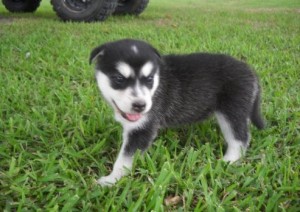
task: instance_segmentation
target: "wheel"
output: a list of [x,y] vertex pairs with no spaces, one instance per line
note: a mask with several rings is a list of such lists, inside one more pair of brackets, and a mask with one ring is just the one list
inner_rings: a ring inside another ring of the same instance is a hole
[[41,0],[2,0],[2,2],[8,11],[13,12],[33,12],[39,7],[40,3]]
[[134,15],[138,15],[142,13],[146,8],[149,2],[149,0],[119,0],[118,3],[117,8],[116,6],[114,13],[112,14],[119,15],[127,14]]
[[55,12],[62,20],[67,21],[81,21],[88,22],[97,21],[101,21],[105,20],[108,16],[112,14],[115,9],[117,5],[117,0],[51,0],[51,3]]

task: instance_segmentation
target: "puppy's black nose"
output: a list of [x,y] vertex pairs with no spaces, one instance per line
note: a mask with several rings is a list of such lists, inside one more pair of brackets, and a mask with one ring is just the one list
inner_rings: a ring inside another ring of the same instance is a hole
[[146,105],[147,104],[143,101],[137,101],[133,103],[132,106],[133,110],[136,112],[141,112],[145,109]]

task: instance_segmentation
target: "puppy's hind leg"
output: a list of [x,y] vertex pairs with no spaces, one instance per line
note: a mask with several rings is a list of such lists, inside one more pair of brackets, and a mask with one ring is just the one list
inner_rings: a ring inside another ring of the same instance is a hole
[[223,160],[232,163],[238,160],[242,156],[245,154],[250,138],[250,136],[248,128],[248,122],[247,118],[237,117],[231,117],[221,112],[216,112],[216,117],[220,126],[222,132],[224,137],[227,144],[227,149],[225,154]]
[[113,167],[113,171],[107,176],[101,177],[97,182],[102,186],[111,186],[114,184],[124,176],[128,174],[132,167],[134,153],[139,149],[144,152],[150,145],[156,136],[157,132],[154,128],[140,128],[138,129],[128,130],[124,129],[123,136],[123,143],[121,149],[115,162]]

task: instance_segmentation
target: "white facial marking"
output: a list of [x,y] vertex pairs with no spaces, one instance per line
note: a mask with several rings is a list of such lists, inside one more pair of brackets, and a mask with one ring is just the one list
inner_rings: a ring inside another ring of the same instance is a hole
[[121,74],[126,78],[129,78],[130,76],[134,76],[134,72],[131,66],[124,62],[118,62],[116,66],[116,68],[120,73]]
[[142,98],[145,94],[145,93],[142,88],[139,81],[137,81],[133,89],[134,93],[134,97],[135,96],[138,98]]
[[153,64],[152,62],[148,62],[146,63],[145,63],[141,69],[141,72],[142,76],[147,77],[151,74],[151,72],[153,69]]
[[[102,94],[102,95],[111,106],[114,110],[115,114],[115,119],[123,125],[123,127],[127,126],[134,127],[142,126],[147,119],[147,113],[152,107],[153,101],[152,103],[152,98],[159,85],[159,70],[158,68],[153,78],[153,85],[150,90],[147,86],[143,86],[138,80],[134,87],[130,86],[124,89],[115,89],[111,87],[110,78],[100,70],[96,70],[96,76],[97,84]],[[141,101],[145,102],[146,106],[144,111],[142,112],[142,116],[139,120],[134,122],[130,122],[124,118],[120,112],[120,109],[124,113],[128,114],[132,114],[137,113],[132,109],[133,102]]]
[[[142,97],[137,97],[132,95],[132,88],[129,87],[123,90],[116,90],[112,88],[110,84],[110,80],[101,70],[97,70],[96,73],[96,79],[98,87],[106,101],[109,103],[114,110],[115,114],[115,119],[119,122],[124,126],[127,125],[133,127],[141,126],[147,119],[147,115],[143,115],[138,121],[134,122],[130,122],[122,117],[122,116],[118,110],[115,105],[116,104],[120,110],[125,113],[133,113],[132,108],[132,103],[136,101],[137,100],[143,100],[145,99],[141,96]],[[152,103],[152,102],[145,102],[151,107]],[[113,102],[114,100],[115,104]],[[150,100],[151,101],[151,97]]]
[[131,88],[129,88],[122,90],[116,90],[111,87],[110,83],[110,79],[105,74],[100,71],[96,71],[96,76],[97,84],[103,96],[107,101],[114,109],[116,113],[116,115],[118,114],[119,116],[119,113],[117,113],[117,109],[112,101],[114,101],[121,110],[126,113],[130,113],[131,111],[132,100],[131,93]]
[[131,48],[135,54],[138,54],[138,48],[134,45],[132,46],[131,47]]
[[105,99],[109,102],[111,101],[110,98],[111,92],[112,94],[112,89],[110,85],[109,78],[99,70],[97,70],[95,75],[97,83],[98,86],[101,92]]
[[153,82],[153,86],[151,90],[151,96],[153,96],[159,84],[159,69],[157,69],[155,76],[154,74]]
[[220,127],[228,146],[225,154],[223,160],[232,163],[236,161],[245,153],[246,149],[243,145],[242,143],[243,142],[236,139],[235,138],[232,131],[230,124],[222,113],[218,112],[216,112],[216,117],[220,126]]

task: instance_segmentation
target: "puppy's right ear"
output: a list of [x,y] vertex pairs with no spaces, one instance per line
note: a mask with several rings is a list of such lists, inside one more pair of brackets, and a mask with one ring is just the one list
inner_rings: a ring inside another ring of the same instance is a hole
[[104,50],[105,46],[103,44],[102,46],[96,47],[96,48],[92,50],[91,55],[90,53],[89,64],[90,64],[96,61],[97,58],[104,55]]

